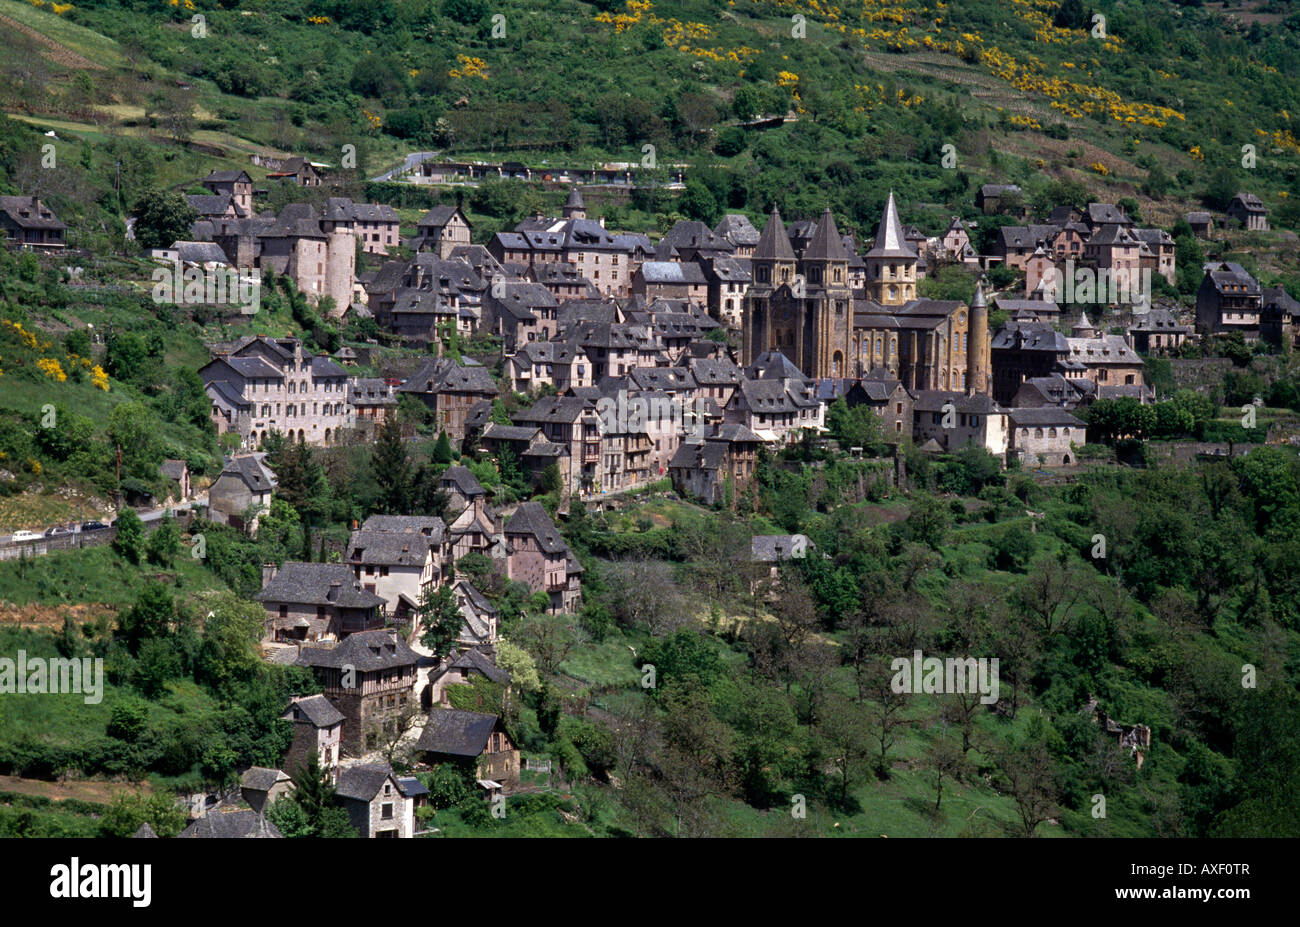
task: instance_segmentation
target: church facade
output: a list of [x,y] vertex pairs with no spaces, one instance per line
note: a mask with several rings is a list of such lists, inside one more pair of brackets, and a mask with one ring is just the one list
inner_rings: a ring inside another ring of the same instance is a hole
[[849,286],[848,265],[852,256],[828,209],[824,211],[806,247],[796,253],[778,210],[774,208],[753,255],[753,282],[744,306],[743,349],[745,364],[768,351],[780,351],[812,378],[854,378],[885,370],[910,390],[940,390],[987,394],[989,387],[989,357],[988,308],[980,287],[971,303],[916,298],[918,255],[905,238],[891,191],[873,246],[864,256],[866,267],[865,289],[854,290]]

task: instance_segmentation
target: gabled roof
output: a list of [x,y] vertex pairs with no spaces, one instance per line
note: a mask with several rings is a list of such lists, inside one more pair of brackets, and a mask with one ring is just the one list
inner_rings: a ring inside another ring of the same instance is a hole
[[498,725],[497,715],[476,712],[434,708],[429,713],[429,720],[417,743],[417,750],[446,755],[466,757],[477,757],[485,750],[490,735]]
[[367,672],[415,665],[419,658],[401,637],[394,632],[383,629],[354,633],[332,647],[302,647],[296,663],[301,666],[339,668],[350,666],[359,671]]
[[280,831],[260,813],[252,810],[231,807],[214,809],[205,816],[194,821],[177,835],[182,838],[211,838],[220,839],[243,838],[282,838]]
[[[345,563],[312,563],[286,561],[262,590],[253,596],[254,600],[263,602],[326,606],[332,605],[345,608],[371,608],[385,604],[385,599],[363,589],[357,581],[351,568]],[[331,591],[335,597],[330,599]]]
[[290,781],[290,777],[283,770],[253,766],[244,772],[240,780],[241,787],[254,791],[268,792],[276,785],[282,782]]
[[476,392],[496,396],[498,388],[489,371],[482,367],[462,366],[447,358],[435,358],[427,361],[419,367],[403,385],[397,388],[397,392],[408,393]]
[[379,794],[385,782],[391,779],[395,780],[392,769],[387,763],[376,763],[351,766],[341,770],[335,790],[337,795],[343,798],[366,802],[370,802]]
[[474,497],[486,495],[486,492],[470,470],[464,466],[454,465],[444,470],[439,481],[444,484],[449,483],[453,484],[459,493],[467,497]]
[[279,485],[275,475],[262,461],[264,454],[236,456],[227,461],[220,475],[230,475],[238,479],[253,492],[265,492],[272,491]]
[[567,553],[567,545],[540,502],[525,502],[520,504],[516,511],[507,522],[504,530],[506,535],[530,535],[536,539],[542,551],[548,554]]
[[756,246],[761,238],[761,234],[753,225],[747,217],[741,214],[726,214],[720,221],[714,231],[717,236],[724,238],[737,246]]
[[323,729],[332,727],[343,722],[346,717],[323,695],[319,694],[296,700],[292,703],[283,718],[287,720],[305,721],[314,727]]
[[372,565],[423,567],[430,555],[430,541],[422,534],[368,530],[352,531],[348,544],[346,558],[348,562]]

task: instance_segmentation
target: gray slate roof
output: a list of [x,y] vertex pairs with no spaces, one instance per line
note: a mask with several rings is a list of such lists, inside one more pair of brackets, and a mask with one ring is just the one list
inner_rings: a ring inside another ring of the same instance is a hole
[[433,709],[429,714],[429,720],[417,743],[418,750],[441,754],[465,757],[477,757],[483,752],[498,720],[496,715],[484,713],[446,709]]

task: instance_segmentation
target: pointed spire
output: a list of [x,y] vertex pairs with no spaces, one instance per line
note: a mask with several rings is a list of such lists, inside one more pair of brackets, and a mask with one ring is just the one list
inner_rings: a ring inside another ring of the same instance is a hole
[[785,227],[776,206],[774,205],[768,221],[759,239],[753,258],[794,262],[796,259]]
[[983,282],[977,282],[977,287],[970,306],[971,309],[982,309],[987,308],[987,304],[983,289]]
[[875,242],[867,257],[902,257],[917,258],[916,253],[907,243],[899,218],[894,196],[891,189],[877,232]]
[[1090,329],[1093,327],[1090,322],[1086,314],[1086,309],[1081,314],[1079,321],[1074,326],[1075,329]]
[[813,236],[803,255],[804,260],[828,260],[847,261],[851,257],[845,248],[842,237],[838,231],[829,206],[827,206],[818,222]]

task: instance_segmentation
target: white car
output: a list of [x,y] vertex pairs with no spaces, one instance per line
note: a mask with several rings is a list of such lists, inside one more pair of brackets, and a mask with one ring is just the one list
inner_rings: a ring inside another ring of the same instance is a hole
[[24,542],[37,541],[42,539],[42,535],[35,532],[25,530],[21,530],[14,533],[11,539],[15,542]]

